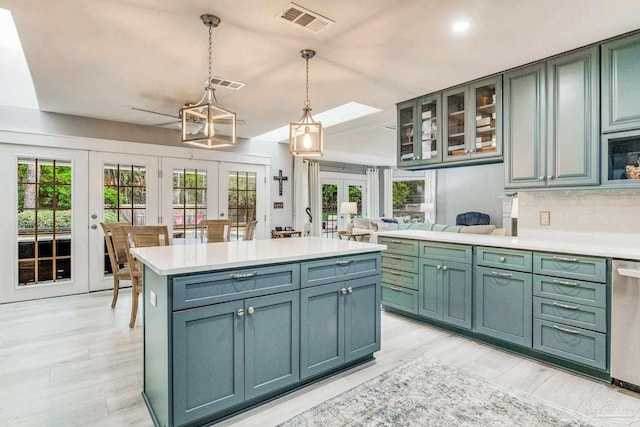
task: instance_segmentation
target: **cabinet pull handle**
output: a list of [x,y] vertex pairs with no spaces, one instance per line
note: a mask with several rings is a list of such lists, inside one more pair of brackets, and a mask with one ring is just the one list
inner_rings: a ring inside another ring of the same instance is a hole
[[257,271],[253,271],[255,272],[246,273],[238,274],[240,273],[235,273],[230,275],[231,278],[234,279],[244,279],[253,277],[257,275]]
[[250,315],[254,314],[255,310],[254,307],[250,306],[247,310],[248,314]]
[[403,274],[403,273],[396,271],[390,270],[392,271],[389,271],[391,274],[396,275],[402,276]]
[[395,291],[402,291],[402,289],[398,287],[394,286],[390,286],[390,290],[391,289]]
[[336,261],[336,264],[341,266],[345,266],[351,264],[353,261],[353,259],[349,260],[340,260]]
[[569,286],[577,287],[579,285],[575,282],[572,282],[555,279],[551,283],[558,284]]
[[389,255],[390,258],[395,259],[402,259],[401,257],[397,256]]
[[341,288],[340,291],[340,293],[344,295],[348,293],[346,292],[348,292],[346,288]]
[[553,300],[553,305],[563,308],[574,310],[576,310],[580,309],[580,306],[574,305],[570,305],[564,304],[554,301]]
[[508,273],[501,273],[493,271],[490,273],[495,276],[502,277],[512,277],[513,275],[514,274]]
[[554,179],[554,175],[550,175],[546,178],[549,180],[553,180]]
[[347,290],[349,294],[353,293],[353,289],[352,287],[348,287]]
[[505,262],[506,260],[507,259],[503,256],[502,255],[499,259],[500,262]]
[[569,329],[560,327],[554,324],[553,327],[558,330],[569,333],[574,334],[580,334],[580,332],[576,330]]
[[546,176],[539,176],[538,181],[544,181],[545,177]]
[[390,242],[395,243],[402,243],[404,242],[397,240],[392,240],[394,239],[390,240]]
[[441,265],[437,265],[436,267],[439,271],[442,267]]
[[237,312],[238,317],[243,317],[245,312],[244,311],[243,309],[239,309]]
[[448,268],[446,265],[442,267],[443,271],[447,271],[448,269]]
[[561,256],[552,256],[553,261],[554,260],[568,262],[578,262],[579,260],[577,258]]

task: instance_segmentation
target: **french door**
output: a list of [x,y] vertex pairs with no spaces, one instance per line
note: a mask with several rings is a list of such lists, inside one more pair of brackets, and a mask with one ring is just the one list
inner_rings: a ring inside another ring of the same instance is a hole
[[219,172],[219,219],[228,218],[232,220],[231,240],[242,240],[245,225],[248,221],[257,220],[255,238],[266,238],[270,217],[267,207],[269,197],[266,182],[267,166],[261,165],[234,163],[220,163]]
[[86,214],[88,205],[87,152],[52,148],[5,145],[0,145],[0,180],[6,193],[3,202],[4,212],[0,219],[0,302],[10,302],[82,293],[88,291],[88,276],[86,243],[88,236],[88,223]]
[[159,186],[158,169],[159,157],[98,152],[89,152],[89,206],[87,211],[89,215],[89,287],[91,291],[113,288],[110,263],[106,251],[103,232],[98,223],[103,222],[127,222],[136,225],[153,225],[159,223]]
[[171,236],[179,238],[197,238],[197,227],[200,220],[205,219],[219,219],[218,201],[219,197],[218,174],[219,163],[215,161],[207,161],[172,158],[162,158],[161,201],[161,223],[169,226]]
[[[363,200],[366,200],[366,177],[353,174],[321,174],[320,180],[322,192],[322,237],[334,238],[339,230],[344,230],[349,217],[360,216],[365,216]],[[342,211],[342,202],[355,202],[357,206],[357,213],[353,214],[347,214]]]

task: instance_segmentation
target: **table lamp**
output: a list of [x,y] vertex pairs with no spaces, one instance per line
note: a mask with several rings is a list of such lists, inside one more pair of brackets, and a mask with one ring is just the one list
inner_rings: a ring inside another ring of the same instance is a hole
[[342,202],[340,208],[340,213],[343,214],[347,214],[347,219],[349,223],[351,220],[351,214],[357,214],[358,212],[357,202]]

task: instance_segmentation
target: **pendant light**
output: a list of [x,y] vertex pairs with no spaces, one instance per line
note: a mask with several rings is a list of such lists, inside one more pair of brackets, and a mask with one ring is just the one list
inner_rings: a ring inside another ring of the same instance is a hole
[[296,156],[322,156],[323,152],[323,133],[322,124],[314,120],[311,115],[311,111],[309,97],[309,60],[315,56],[315,50],[305,49],[300,51],[300,55],[306,62],[306,99],[304,103],[303,113],[298,122],[290,123],[289,151]]
[[[212,29],[218,26],[221,21],[217,16],[204,13],[201,17],[203,24],[209,28],[208,53],[208,78],[206,82],[205,92],[202,98],[197,104],[184,106],[180,111],[180,115],[182,122],[182,142],[206,148],[215,148],[236,145],[236,113],[219,106],[215,94],[215,90],[212,86]],[[224,128],[225,135],[220,133],[221,127]]]

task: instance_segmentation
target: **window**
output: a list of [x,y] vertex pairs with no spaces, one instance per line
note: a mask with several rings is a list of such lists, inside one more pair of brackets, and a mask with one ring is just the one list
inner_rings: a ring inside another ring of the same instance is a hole
[[228,205],[229,217],[232,221],[231,240],[241,240],[244,232],[244,228],[247,223],[256,219],[256,173],[252,172],[234,171],[230,171],[228,178]]
[[192,238],[196,237],[196,230],[199,222],[207,217],[207,191],[206,187],[207,179],[207,175],[206,171],[195,169],[174,169],[172,178],[173,186],[173,231],[174,237],[183,237]]

